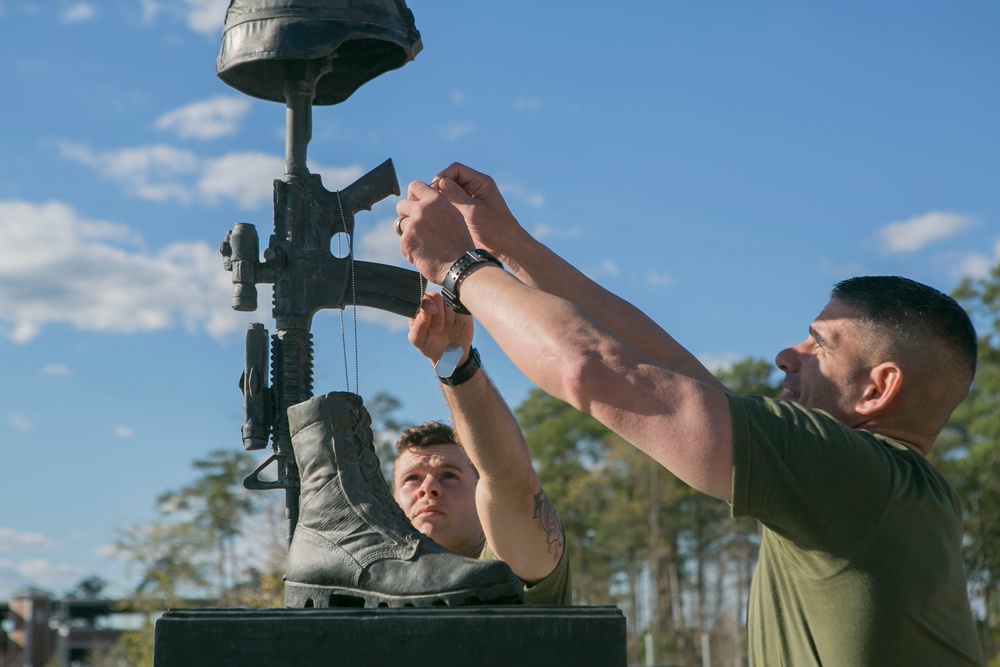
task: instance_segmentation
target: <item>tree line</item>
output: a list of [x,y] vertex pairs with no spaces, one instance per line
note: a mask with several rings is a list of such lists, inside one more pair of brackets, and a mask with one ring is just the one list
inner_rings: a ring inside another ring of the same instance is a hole
[[[746,603],[760,540],[756,521],[731,518],[727,504],[691,490],[659,465],[588,416],[536,389],[515,410],[545,489],[564,522],[573,572],[573,604],[619,606],[627,620],[629,664],[642,664],[651,650],[657,664],[697,666],[710,655],[711,665],[746,665]],[[197,475],[192,484],[159,496],[157,520],[122,528],[116,543],[138,582],[131,594],[131,608],[144,610],[144,626],[126,635],[108,664],[152,665],[152,629],[156,614],[167,606],[181,607],[192,598],[206,599],[216,606],[282,607],[285,530],[280,494],[247,492],[241,482],[256,463],[245,451],[219,451],[193,463]],[[987,664],[1000,662],[1000,473],[1000,263],[983,279],[965,279],[953,293],[975,320],[979,334],[979,365],[971,394],[954,414],[931,455],[961,496],[965,512],[965,553],[969,588]],[[721,381],[738,393],[778,396],[780,379],[771,361],[748,357],[719,373]],[[382,393],[367,401],[382,462],[392,461],[391,445],[401,426],[394,415],[400,404],[396,398]]]

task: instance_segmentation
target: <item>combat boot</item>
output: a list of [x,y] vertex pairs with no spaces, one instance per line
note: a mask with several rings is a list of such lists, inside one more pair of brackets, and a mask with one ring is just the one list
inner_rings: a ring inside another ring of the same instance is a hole
[[504,562],[469,559],[447,550],[416,530],[393,498],[386,483],[373,444],[370,417],[359,395],[337,391],[290,407],[287,412],[292,443],[300,475],[300,511],[286,562],[285,606],[294,608],[339,606],[390,607],[517,603],[523,600],[520,582]]

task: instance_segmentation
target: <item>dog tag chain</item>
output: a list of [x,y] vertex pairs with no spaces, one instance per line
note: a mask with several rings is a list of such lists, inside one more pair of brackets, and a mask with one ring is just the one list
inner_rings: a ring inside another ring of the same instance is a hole
[[456,326],[456,338],[455,343],[449,344],[445,349],[439,359],[434,365],[434,369],[439,378],[446,379],[451,377],[461,362],[464,352],[460,342],[461,335],[464,331],[464,321],[461,326]]

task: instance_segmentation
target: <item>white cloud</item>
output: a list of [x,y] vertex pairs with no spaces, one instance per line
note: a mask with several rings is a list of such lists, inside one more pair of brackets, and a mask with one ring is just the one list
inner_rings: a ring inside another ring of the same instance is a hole
[[438,133],[445,142],[453,143],[475,131],[476,127],[473,123],[463,123],[456,122],[441,126]]
[[67,581],[88,574],[88,570],[79,566],[62,563],[53,563],[43,559],[30,559],[12,565],[12,569],[20,576],[30,581],[34,586],[51,587],[57,587],[66,585]]
[[969,277],[975,279],[983,279],[989,276],[989,273],[994,263],[987,256],[979,254],[969,254],[959,259],[954,265],[951,272],[954,280],[958,281],[965,277]]
[[[159,202],[171,201],[188,205],[198,202],[212,204],[229,199],[245,210],[261,208],[272,203],[273,181],[283,176],[285,165],[284,157],[258,152],[229,153],[216,158],[200,158],[191,152],[163,145],[144,146],[101,152],[70,142],[58,142],[57,147],[63,157],[89,167],[108,180],[117,183],[127,194],[143,199]],[[322,176],[324,187],[331,191],[344,188],[363,175],[364,170],[358,166],[333,168],[314,164],[309,168]]]
[[543,194],[531,191],[519,184],[507,182],[498,182],[498,187],[507,199],[517,199],[525,202],[534,207],[542,207],[545,203],[545,198]]
[[357,308],[357,316],[359,320],[380,326],[391,331],[400,331],[407,330],[409,326],[409,320],[405,317],[386,311],[375,308]]
[[58,19],[65,23],[74,23],[87,20],[92,18],[96,15],[96,11],[92,5],[84,2],[79,2],[65,9]]
[[16,415],[9,417],[9,422],[13,428],[23,433],[29,433],[33,428],[33,424],[28,420]]
[[96,152],[84,146],[67,142],[58,142],[57,146],[62,157],[82,164],[96,171],[105,178],[121,185],[127,194],[148,200],[159,202],[174,201],[182,203],[190,203],[192,199],[190,188],[176,180],[197,174],[200,168],[199,160],[194,153],[163,145],[156,145],[122,149],[115,151]]
[[251,210],[264,206],[272,201],[273,187],[272,181],[284,174],[284,158],[257,152],[230,153],[221,157],[205,161],[196,189],[207,202],[215,202],[221,199],[231,199],[244,209]]
[[469,103],[469,98],[464,92],[456,90],[452,92],[451,96],[451,100],[452,104],[456,106],[460,106]]
[[55,363],[49,363],[43,367],[41,371],[43,375],[58,376],[68,376],[72,375],[72,370],[67,366]]
[[321,175],[321,179],[325,189],[332,191],[344,189],[365,174],[366,170],[357,165],[348,167],[332,167],[316,164],[312,164],[309,169],[314,173]]
[[670,275],[663,273],[651,272],[646,275],[646,282],[651,285],[666,286],[672,285],[674,281]]
[[968,216],[953,213],[933,211],[904,221],[890,223],[876,232],[882,243],[884,251],[888,253],[914,252],[936,241],[948,238],[968,228],[974,220]]
[[41,534],[20,532],[4,527],[0,527],[0,551],[10,551],[18,549],[28,549],[47,548],[51,546],[50,542]]
[[161,115],[153,124],[156,129],[173,131],[182,138],[210,139],[234,133],[238,128],[238,123],[251,108],[251,103],[248,99],[234,96],[218,96],[210,99],[189,104]]
[[552,227],[541,222],[533,228],[532,235],[539,240],[543,240],[549,238],[573,238],[578,237],[582,232],[578,229],[560,229]]
[[963,256],[953,265],[951,273],[954,280],[958,281],[965,277],[969,277],[975,279],[987,279],[990,275],[992,268],[1000,262],[1000,240],[997,240],[994,245],[992,257],[979,253],[973,253]]
[[[399,238],[393,230],[394,217],[379,220],[366,233],[357,233],[355,256],[358,260],[402,267],[413,271],[413,267],[405,260],[400,251]],[[408,318],[375,308],[357,308],[358,320],[381,326],[392,331],[406,330],[409,326]],[[433,285],[427,289],[434,289]]]
[[134,437],[135,433],[134,429],[130,427],[122,425],[119,425],[114,428],[114,436],[121,438],[126,439]]
[[190,29],[196,32],[208,35],[218,35],[221,29],[230,0],[140,0],[140,4],[144,21],[150,23],[157,19],[161,14],[168,14],[179,18],[185,21]]
[[713,374],[728,370],[735,363],[741,359],[738,354],[728,353],[697,355],[698,360]]
[[359,260],[412,268],[402,255],[400,248],[400,240],[393,228],[395,218],[380,220],[367,231],[363,233],[357,233],[355,256]]
[[94,551],[94,555],[100,558],[111,559],[118,559],[121,555],[121,551],[118,546],[112,543],[106,544],[99,547]]
[[146,250],[140,236],[122,224],[82,219],[71,207],[59,202],[38,203],[0,200],[0,322],[12,323],[13,331],[8,336],[13,342],[28,342],[45,324],[68,323],[83,330],[130,333],[183,326],[188,332],[201,330],[219,338],[246,326],[247,316],[230,310],[231,275],[223,270],[218,249],[201,242],[177,242],[156,251]]
[[189,27],[196,32],[208,35],[214,35],[220,32],[224,22],[226,13],[231,0],[184,0],[184,4],[187,5],[186,16]]
[[151,23],[162,10],[161,4],[154,0],[140,0],[140,5],[142,12],[142,19],[144,23]]
[[616,263],[611,260],[605,260],[595,267],[584,272],[589,277],[596,282],[599,282],[599,278],[612,277],[617,277],[620,272],[619,268]]
[[513,102],[512,107],[515,112],[536,112],[541,109],[542,104],[540,100],[532,98],[517,97]]
[[[205,161],[201,176],[196,187],[203,201],[214,202],[221,198],[234,200],[242,209],[251,210],[271,204],[273,193],[273,182],[284,174],[285,158],[258,152],[246,152],[229,154]],[[313,164],[309,170],[321,175],[324,188],[333,191],[344,188],[362,176],[364,172],[360,167],[331,168]]]
[[[65,323],[83,330],[127,334],[180,327],[189,332],[203,332],[220,339],[243,329],[256,314],[235,312],[229,307],[232,288],[232,275],[222,269],[222,260],[217,248],[203,242],[177,242],[156,250],[148,249],[139,233],[121,224],[83,219],[74,209],[61,202],[35,203],[12,200],[0,201],[0,333],[15,343],[28,343],[47,325]],[[384,220],[359,240],[359,260],[405,266],[390,220]],[[271,285],[257,285],[259,305],[271,301]],[[31,431],[32,424],[21,417],[10,417],[10,423],[21,432]],[[335,179],[356,180],[351,169],[336,171]],[[52,363],[44,372],[63,375],[69,370]],[[396,329],[403,318],[377,321]]]

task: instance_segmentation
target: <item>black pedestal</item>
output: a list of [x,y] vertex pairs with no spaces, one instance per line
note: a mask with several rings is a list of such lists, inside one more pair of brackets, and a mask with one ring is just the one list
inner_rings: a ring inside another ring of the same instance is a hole
[[316,665],[355,667],[402,665],[409,667],[443,667],[470,665],[478,667],[579,666],[626,667],[626,622],[617,607],[573,607],[485,606],[481,607],[383,609],[281,609],[269,610],[223,609],[167,611],[155,624],[154,667],[246,666],[274,667]]

